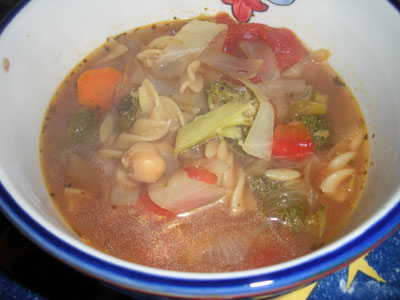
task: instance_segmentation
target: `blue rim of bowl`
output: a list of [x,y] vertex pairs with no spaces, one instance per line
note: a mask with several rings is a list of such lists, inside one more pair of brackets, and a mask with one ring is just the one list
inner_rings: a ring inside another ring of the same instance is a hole
[[[67,264],[84,273],[123,289],[143,292],[152,294],[183,297],[213,297],[217,295],[223,297],[235,297],[252,296],[264,294],[277,293],[312,281],[333,272],[369,250],[375,247],[386,238],[399,226],[400,214],[400,199],[397,199],[396,205],[387,212],[385,216],[368,228],[361,234],[334,250],[314,257],[310,260],[279,270],[252,275],[246,275],[240,276],[240,271],[232,278],[186,278],[178,277],[179,273],[175,276],[166,276],[136,270],[108,262],[77,249],[56,236],[33,219],[15,201],[0,181],[0,209],[20,231],[45,251]],[[30,0],[25,0],[16,5],[0,22],[0,35],[12,20]]]

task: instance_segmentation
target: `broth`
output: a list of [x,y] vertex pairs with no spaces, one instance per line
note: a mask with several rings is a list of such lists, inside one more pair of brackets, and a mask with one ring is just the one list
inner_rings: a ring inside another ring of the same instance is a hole
[[[327,50],[310,52],[287,29],[273,29],[262,25],[238,25],[223,15],[215,17],[201,17],[194,22],[190,20],[178,20],[141,27],[112,38],[82,61],[65,79],[52,99],[43,124],[40,148],[42,170],[49,193],[62,216],[80,238],[91,246],[113,256],[136,263],[169,270],[199,272],[219,272],[245,270],[280,263],[306,254],[329,242],[350,215],[361,194],[368,168],[368,137],[362,114],[352,94],[326,61]],[[237,105],[233,113],[243,108],[246,121],[202,135],[206,129],[199,130],[199,136],[192,133],[201,123],[207,128],[228,122],[220,116],[233,104]],[[101,86],[109,86],[112,91],[107,100],[103,90],[100,101],[94,91],[83,90],[98,79],[98,74],[88,76],[87,70],[102,70]],[[189,35],[205,30],[210,33],[201,50],[200,39],[192,40]],[[258,28],[253,36],[245,35],[251,26]],[[271,128],[255,130],[257,122]],[[261,137],[262,152],[257,152],[259,139],[253,137]],[[130,110],[134,104],[140,112],[133,115]],[[315,124],[323,126],[314,130]]]

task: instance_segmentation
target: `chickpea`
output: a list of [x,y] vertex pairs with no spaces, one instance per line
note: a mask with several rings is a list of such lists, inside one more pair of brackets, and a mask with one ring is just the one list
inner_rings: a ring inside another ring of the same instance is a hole
[[121,160],[122,164],[128,171],[128,175],[134,180],[138,182],[147,183],[151,183],[157,181],[161,177],[164,172],[166,167],[165,163],[163,159],[160,155],[158,148],[154,145],[150,143],[137,143],[130,148],[125,154]]

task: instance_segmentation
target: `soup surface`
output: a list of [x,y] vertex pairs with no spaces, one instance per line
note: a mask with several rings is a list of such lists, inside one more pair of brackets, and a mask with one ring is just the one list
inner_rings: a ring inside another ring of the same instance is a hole
[[361,112],[349,89],[327,62],[330,53],[324,49],[309,51],[290,30],[273,28],[259,24],[237,24],[225,14],[212,17],[200,17],[194,20],[178,20],[141,27],[108,39],[106,43],[87,57],[71,72],[60,86],[51,102],[43,124],[40,149],[43,174],[50,194],[60,212],[72,229],[86,243],[111,255],[136,263],[169,270],[203,272],[219,272],[250,269],[283,262],[311,252],[330,240],[347,219],[360,197],[368,166],[368,136]]

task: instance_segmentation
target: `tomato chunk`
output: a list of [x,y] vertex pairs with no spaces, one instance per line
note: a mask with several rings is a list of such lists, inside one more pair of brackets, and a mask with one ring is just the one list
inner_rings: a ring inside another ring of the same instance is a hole
[[224,46],[224,51],[229,54],[239,57],[241,57],[240,42],[245,40],[250,41],[264,41],[270,46],[277,60],[278,66],[281,71],[289,67],[297,62],[304,57],[307,53],[301,42],[293,32],[285,28],[273,28],[263,24],[254,23],[242,24],[238,24],[233,22],[228,15],[224,14],[217,15],[217,23],[228,24],[228,32]]
[[290,123],[286,125],[282,124],[278,124],[274,130],[274,134],[272,150],[272,155],[274,156],[290,158],[302,158],[312,153],[314,150],[315,145],[312,140],[312,136],[305,126],[300,123]]
[[207,183],[212,184],[216,184],[217,180],[217,176],[215,174],[200,166],[187,166],[183,168],[187,173],[189,177],[189,178],[198,180]]

